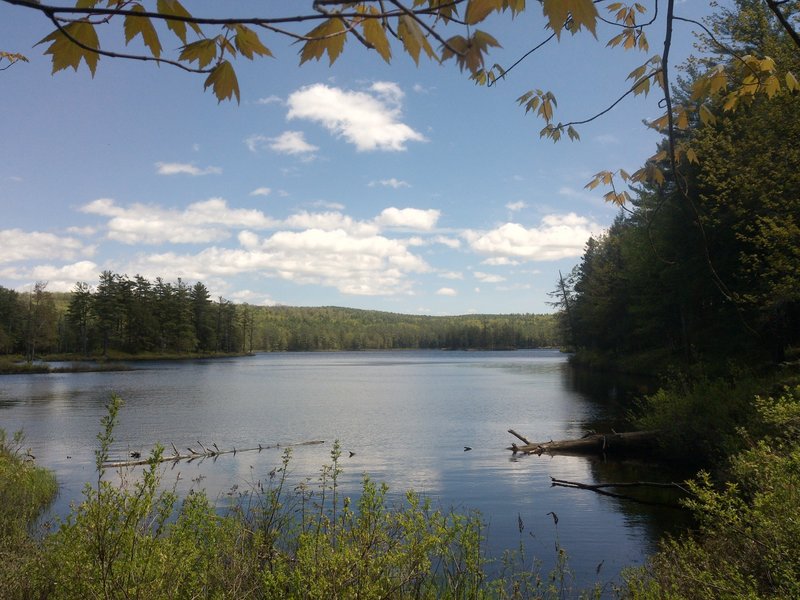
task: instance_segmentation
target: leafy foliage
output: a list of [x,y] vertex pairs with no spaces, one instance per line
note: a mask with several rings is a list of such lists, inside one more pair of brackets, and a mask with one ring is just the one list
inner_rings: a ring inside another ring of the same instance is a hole
[[733,458],[731,465],[732,480],[722,486],[715,485],[707,473],[702,473],[689,485],[694,498],[686,503],[700,522],[697,535],[666,542],[645,571],[631,571],[627,577],[630,596],[638,598],[794,598],[800,595],[800,526],[797,517],[797,507],[800,502],[800,437],[798,433],[798,417],[800,413],[800,387],[785,389],[778,398],[756,398],[758,412],[754,429],[765,428],[767,435]]

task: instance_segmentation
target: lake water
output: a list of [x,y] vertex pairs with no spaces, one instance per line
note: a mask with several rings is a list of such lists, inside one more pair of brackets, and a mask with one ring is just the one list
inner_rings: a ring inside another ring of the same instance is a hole
[[[512,428],[534,441],[580,437],[588,426],[618,421],[620,414],[613,385],[590,386],[571,372],[564,355],[551,350],[506,352],[450,352],[428,351],[335,353],[277,353],[208,361],[135,363],[133,371],[117,372],[5,376],[0,378],[0,426],[10,433],[22,428],[38,464],[55,470],[62,490],[52,512],[62,516],[80,496],[83,483],[93,480],[95,437],[112,391],[125,398],[111,458],[123,459],[132,451],[147,453],[156,441],[182,449],[215,443],[222,449],[326,440],[325,445],[294,447],[291,466],[293,480],[313,479],[328,459],[333,441],[339,439],[343,451],[344,489],[357,494],[363,472],[388,485],[398,503],[408,488],[424,493],[441,507],[480,511],[487,524],[487,547],[493,556],[524,541],[528,552],[542,559],[545,568],[552,563],[556,539],[566,550],[580,583],[594,581],[597,566],[603,562],[598,581],[611,581],[623,566],[640,564],[679,513],[574,489],[551,487],[549,477],[590,483],[625,480],[668,480],[675,475],[634,461],[622,463],[567,456],[513,456],[505,449],[515,440],[506,430]],[[212,498],[222,498],[234,486],[244,489],[280,464],[281,450],[273,449],[166,466],[165,481],[172,484],[179,476],[178,490],[204,487]],[[548,513],[558,514],[557,527]]]

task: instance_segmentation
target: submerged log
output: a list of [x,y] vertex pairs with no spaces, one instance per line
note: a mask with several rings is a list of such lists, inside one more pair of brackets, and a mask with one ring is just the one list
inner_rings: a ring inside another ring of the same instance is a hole
[[[509,448],[514,454],[520,453],[541,455],[545,453],[550,454],[588,454],[623,453],[646,450],[651,448],[656,444],[657,431],[634,431],[636,432],[588,434],[582,438],[576,439],[541,442],[530,442],[520,446],[513,442]],[[525,438],[512,430],[508,431],[520,439],[527,442]]]
[[[157,462],[159,463],[200,460],[208,458],[216,459],[219,455],[230,454],[236,455],[241,452],[263,451],[268,449],[293,447],[324,444],[325,442],[321,440],[316,440],[283,445],[279,444],[265,446],[260,444],[256,447],[248,448],[238,448],[234,447],[229,450],[220,450],[215,443],[212,444],[213,448],[203,446],[198,440],[198,444],[204,451],[199,452],[190,447],[186,447],[189,453],[180,454],[174,444],[171,444],[175,454],[169,455],[162,455]],[[151,463],[151,458],[142,459],[137,457],[135,460],[107,462],[102,465],[103,468],[119,468],[146,465]]]

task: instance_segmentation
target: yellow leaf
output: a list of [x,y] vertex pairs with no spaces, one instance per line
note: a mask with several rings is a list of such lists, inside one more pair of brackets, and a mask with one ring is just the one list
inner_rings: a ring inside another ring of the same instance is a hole
[[785,75],[785,80],[788,91],[795,91],[800,90],[800,85],[792,72],[788,71]]
[[[136,35],[141,35],[144,44],[147,46],[154,57],[159,58],[162,48],[157,34],[150,19],[151,18],[129,15],[124,18],[124,25],[125,41],[127,45]],[[134,4],[130,10],[135,13],[141,13],[145,12],[144,7],[140,4]]]
[[711,111],[708,106],[704,104],[700,106],[699,111],[699,115],[702,123],[712,125],[716,123],[716,117]]
[[[376,18],[366,18],[362,23],[362,27],[365,39],[378,53],[388,64],[391,59],[391,51],[389,42],[387,38],[385,30],[381,21]],[[370,12],[377,14],[373,7]]]
[[563,0],[565,4],[568,4],[573,21],[579,28],[584,27],[590,31],[596,38],[596,25],[598,14],[596,7],[593,0]]
[[767,93],[768,98],[772,98],[780,89],[780,84],[778,78],[774,75],[769,75],[769,76],[764,84],[764,88],[766,95]]
[[580,140],[580,136],[578,132],[571,126],[569,126],[567,130],[568,135],[571,140]]
[[306,41],[301,51],[301,58],[300,63],[302,64],[312,59],[320,60],[323,55],[327,52],[329,58],[330,64],[333,64],[343,50],[345,41],[346,27],[340,18],[332,18],[323,22],[305,35]]
[[213,92],[220,102],[225,99],[230,99],[235,95],[238,104],[240,100],[240,96],[238,82],[235,72],[230,62],[226,60],[215,66],[207,78],[204,87],[207,88],[213,85]]
[[620,177],[624,180],[622,181],[627,181],[630,179],[630,175],[623,169],[620,169],[619,172]]
[[738,103],[738,99],[739,99],[737,94],[732,92],[726,96],[723,106],[723,110],[727,112],[735,109]]
[[437,58],[435,53],[428,40],[422,32],[419,26],[413,18],[407,15],[403,15],[398,18],[398,35],[408,53],[417,65],[419,62],[420,51],[424,50],[427,55],[431,58]]
[[76,40],[88,48],[94,48],[99,49],[99,41],[94,27],[91,23],[84,21],[76,21],[63,26],[66,35],[57,29],[36,44],[37,45],[47,42],[52,42],[43,53],[52,55],[53,73],[71,66],[76,72],[82,59],[85,63],[94,77],[99,58],[99,54],[81,47],[74,43],[67,35]]
[[255,31],[243,25],[236,25],[235,28],[236,33],[234,37],[234,42],[238,51],[248,59],[252,60],[255,55],[264,56],[272,56],[271,51],[266,47],[262,43]]
[[[190,17],[191,15],[181,4],[178,0],[157,0],[157,12],[167,15],[173,15],[177,17]],[[166,26],[179,38],[184,45],[186,44],[186,31],[187,23],[185,21],[166,19]],[[200,27],[195,23],[189,23],[188,25],[193,29],[196,34],[203,35]]]
[[695,164],[699,163],[699,161],[695,152],[692,148],[688,148],[686,151],[686,157],[690,164],[691,163],[695,163]]
[[199,68],[204,68],[210,64],[216,59],[217,53],[217,45],[214,39],[202,39],[186,45],[182,47],[178,60],[192,62],[197,61]]
[[683,107],[678,107],[677,113],[677,117],[675,125],[678,129],[688,129],[689,122],[688,119],[688,114],[687,110]]
[[569,12],[568,2],[564,0],[543,0],[542,5],[543,13],[548,20],[548,26],[555,32],[557,37],[560,38],[561,31],[567,19]]
[[491,12],[502,9],[502,2],[498,0],[469,0],[465,15],[465,22],[468,24],[475,24],[483,21]]

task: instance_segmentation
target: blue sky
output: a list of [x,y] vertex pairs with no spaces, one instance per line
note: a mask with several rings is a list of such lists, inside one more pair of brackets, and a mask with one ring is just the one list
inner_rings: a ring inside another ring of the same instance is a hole
[[[542,124],[516,105],[515,99],[530,88],[551,89],[558,99],[557,120],[584,118],[607,106],[624,88],[628,72],[662,49],[661,24],[650,33],[650,53],[613,51],[603,46],[616,31],[601,25],[596,42],[590,35],[566,36],[519,64],[502,83],[491,88],[475,86],[452,62],[439,65],[421,58],[419,67],[396,46],[390,66],[351,39],[332,68],[326,60],[298,66],[298,47],[269,35],[263,39],[276,58],[236,62],[242,103],[218,103],[210,92],[203,93],[203,76],[187,74],[172,67],[102,58],[93,79],[85,67],[53,74],[43,46],[31,47],[52,29],[33,11],[0,4],[0,50],[24,53],[30,60],[0,72],[3,106],[0,122],[0,285],[25,291],[36,281],[47,281],[51,291],[68,291],[78,280],[95,284],[102,270],[205,282],[213,293],[240,302],[305,306],[335,305],[418,314],[550,312],[547,293],[554,289],[559,270],[567,273],[579,260],[587,238],[609,226],[618,210],[602,201],[603,189],[584,190],[591,176],[602,169],[636,169],[654,151],[657,137],[640,123],[661,114],[654,97],[629,99],[602,119],[580,128],[581,141],[552,143],[537,136]],[[493,19],[484,26],[504,44],[489,60],[507,66],[547,35],[539,8],[533,5],[523,17]],[[691,51],[691,34],[680,28],[674,42],[678,58]],[[707,2],[683,2],[677,11],[696,18],[707,8]],[[214,4],[186,3],[197,14],[210,15]],[[262,3],[241,3],[242,14],[257,14]],[[163,34],[165,48],[177,47],[177,41]],[[100,39],[116,44],[120,34]]]

